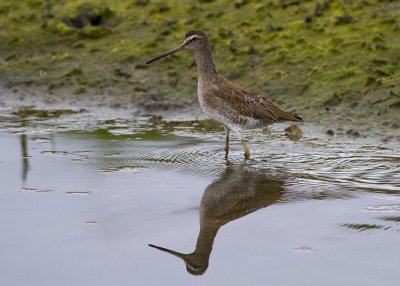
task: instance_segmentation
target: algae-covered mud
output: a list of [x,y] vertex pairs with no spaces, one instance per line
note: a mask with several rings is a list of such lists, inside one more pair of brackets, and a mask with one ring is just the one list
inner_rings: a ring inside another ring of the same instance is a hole
[[355,125],[366,133],[387,129],[398,134],[400,110],[399,68],[400,64],[400,6],[398,1],[368,0],[330,1],[302,1],[282,0],[260,1],[142,1],[78,0],[64,1],[24,0],[18,1],[2,0],[0,6],[0,79],[19,99],[42,98],[49,103],[70,101],[77,103],[86,101],[109,106],[139,106],[150,112],[161,109],[176,109],[195,104],[196,71],[193,56],[188,52],[169,58],[149,67],[144,64],[150,57],[180,44],[187,31],[196,28],[209,33],[219,71],[230,79],[248,86],[307,119]]
[[292,142],[284,134],[282,125],[274,125],[270,130],[249,132],[252,159],[244,162],[240,142],[233,140],[229,158],[225,159],[222,128],[209,121],[166,121],[156,117],[135,116],[98,109],[94,111],[75,109],[36,109],[25,107],[0,110],[0,253],[0,285],[241,285],[379,285],[396,286],[399,280],[400,152],[398,141],[336,133],[329,135],[323,127],[308,123],[302,124],[303,138]]

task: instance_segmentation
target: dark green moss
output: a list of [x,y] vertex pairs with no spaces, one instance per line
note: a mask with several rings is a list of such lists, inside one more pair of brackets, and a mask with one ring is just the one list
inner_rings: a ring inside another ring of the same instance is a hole
[[[193,28],[202,29],[209,33],[219,71],[226,76],[298,111],[305,117],[321,114],[320,107],[325,106],[340,108],[335,114],[345,121],[352,114],[372,118],[378,113],[368,105],[382,94],[399,93],[397,86],[400,81],[400,18],[397,13],[395,1],[300,1],[296,0],[244,1],[178,1],[145,0],[133,1],[89,0],[54,1],[2,0],[0,6],[0,25],[8,29],[0,29],[0,79],[8,85],[27,84],[34,86],[44,86],[53,93],[53,99],[66,94],[100,94],[104,92],[128,96],[138,103],[149,98],[184,103],[196,103],[196,72],[192,54],[184,52],[148,66],[143,63],[156,54],[175,47],[182,42],[185,33]],[[397,101],[392,99],[379,103],[379,109],[391,113],[386,120],[399,121]],[[355,102],[357,106],[350,109],[346,107]],[[118,70],[119,65],[124,66],[123,70]]]

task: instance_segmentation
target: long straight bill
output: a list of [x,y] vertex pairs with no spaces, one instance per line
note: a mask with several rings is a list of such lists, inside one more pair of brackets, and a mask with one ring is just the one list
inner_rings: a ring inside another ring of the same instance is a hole
[[146,64],[149,64],[160,59],[169,55],[180,51],[185,49],[184,46],[185,45],[182,45],[178,47],[165,53],[159,55],[146,62]]
[[178,257],[182,259],[184,259],[186,255],[182,253],[177,252],[169,249],[158,246],[152,244],[148,244],[148,246],[155,248],[164,252],[166,252],[173,255]]

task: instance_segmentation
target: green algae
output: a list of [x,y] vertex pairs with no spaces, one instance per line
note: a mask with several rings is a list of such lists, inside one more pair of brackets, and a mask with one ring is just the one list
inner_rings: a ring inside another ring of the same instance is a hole
[[23,107],[11,113],[13,115],[15,115],[21,118],[26,118],[33,117],[38,119],[42,119],[57,118],[66,115],[70,115],[85,112],[84,108],[78,111],[67,109],[44,110],[34,109],[36,108],[27,107]]
[[400,216],[388,216],[384,217],[378,218],[384,221],[394,222],[396,223],[400,223]]
[[378,116],[375,108],[371,108],[371,102],[385,94],[392,99],[379,103],[380,116],[389,113],[390,121],[398,120],[396,101],[400,79],[400,6],[394,1],[363,0],[343,1],[197,1],[142,1],[74,0],[65,2],[53,1],[18,1],[4,0],[0,6],[0,24],[8,29],[0,30],[0,78],[7,84],[11,86],[29,83],[30,87],[43,86],[50,90],[54,98],[61,94],[117,94],[128,97],[138,104],[149,101],[172,102],[191,104],[196,102],[196,71],[193,56],[186,51],[149,66],[143,63],[156,54],[172,48],[181,43],[186,32],[195,28],[208,32],[214,51],[219,71],[229,78],[275,100],[290,110],[301,113],[306,117],[324,115],[324,107],[341,107],[336,112],[342,119],[368,114],[372,117]]
[[377,230],[387,230],[391,228],[389,227],[385,227],[381,225],[373,224],[361,224],[351,223],[347,223],[342,225],[344,227],[355,230],[358,232],[368,231]]

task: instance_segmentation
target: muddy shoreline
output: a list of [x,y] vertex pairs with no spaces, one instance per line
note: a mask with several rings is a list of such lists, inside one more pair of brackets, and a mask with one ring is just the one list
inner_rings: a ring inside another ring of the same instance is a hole
[[337,134],[346,134],[350,136],[381,136],[387,139],[400,137],[400,7],[398,3],[377,1],[248,1],[201,1],[195,4],[174,1],[161,5],[153,1],[89,1],[75,0],[64,3],[49,1],[17,1],[5,0],[0,6],[0,24],[5,27],[0,34],[0,104],[5,108],[31,106],[40,109],[56,109],[60,106],[76,109],[110,108],[110,113],[124,113],[134,116],[143,114],[161,116],[167,119],[205,119],[198,105],[196,94],[196,70],[193,55],[186,51],[149,66],[144,64],[149,58],[179,44],[187,31],[195,28],[207,31],[212,44],[218,69],[222,75],[269,98],[288,111],[301,115],[306,121],[320,124]]
[[[51,120],[60,118],[59,123],[70,122],[72,126],[82,120],[87,123],[87,127],[80,126],[75,128],[96,128],[99,122],[110,120],[119,120],[126,122],[147,119],[157,122],[181,122],[208,120],[214,129],[222,128],[218,123],[214,123],[207,118],[197,103],[183,105],[172,102],[155,102],[146,106],[128,101],[125,96],[118,95],[112,96],[112,102],[109,96],[96,95],[74,98],[69,95],[65,98],[59,97],[56,101],[38,88],[18,88],[13,90],[3,86],[0,90],[0,116],[17,116],[23,120],[31,118],[34,122],[37,119]],[[395,123],[382,125],[379,121],[374,121],[370,118],[356,117],[350,121],[341,115],[347,110],[333,111],[324,115],[312,114],[305,115],[305,122],[299,125],[312,124],[324,130],[328,136],[344,136],[351,140],[358,138],[372,138],[382,140],[382,142],[400,142],[400,129]],[[284,134],[284,128],[291,123],[285,123],[280,131]],[[121,100],[121,104],[116,106],[113,102]]]

